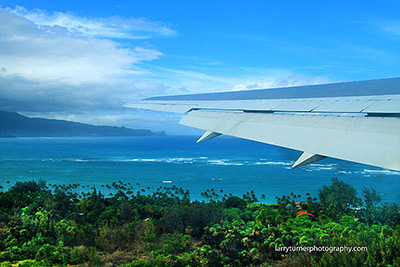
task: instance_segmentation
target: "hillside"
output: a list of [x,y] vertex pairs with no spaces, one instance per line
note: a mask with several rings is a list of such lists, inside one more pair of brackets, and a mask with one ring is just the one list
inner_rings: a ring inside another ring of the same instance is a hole
[[35,118],[31,118],[12,112],[0,111],[0,137],[41,137],[74,136],[142,136],[165,135],[165,132],[153,132],[149,130],[141,129],[132,129],[124,127],[106,126],[98,126],[62,120]]
[[[260,204],[253,190],[239,197],[222,190],[208,189],[202,194],[207,201],[190,201],[190,191],[176,186],[152,188],[133,181],[124,184],[121,180],[98,187],[80,184],[48,184],[44,181],[17,182],[10,188],[0,191],[0,267],[28,267],[66,266],[177,267],[189,266],[204,267],[243,266],[273,267],[312,266],[316,267],[337,266],[400,266],[400,210],[397,204],[382,204],[379,195],[373,188],[363,188],[364,199],[357,198],[357,192],[352,186],[337,179],[332,179],[332,184],[319,189],[319,199],[295,194],[277,197],[277,205]],[[6,182],[0,181],[0,186],[7,186]]]

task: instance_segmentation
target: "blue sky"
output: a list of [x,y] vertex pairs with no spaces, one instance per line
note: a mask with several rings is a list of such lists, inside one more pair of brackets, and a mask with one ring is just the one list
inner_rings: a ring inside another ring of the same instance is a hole
[[121,108],[124,103],[156,95],[241,90],[400,76],[400,3],[396,1],[377,2],[373,1],[337,1],[329,3],[325,1],[114,1],[0,1],[0,109],[21,112],[26,115],[65,119],[90,123],[165,130],[171,133],[194,133],[185,127],[176,125],[179,115],[129,110]]

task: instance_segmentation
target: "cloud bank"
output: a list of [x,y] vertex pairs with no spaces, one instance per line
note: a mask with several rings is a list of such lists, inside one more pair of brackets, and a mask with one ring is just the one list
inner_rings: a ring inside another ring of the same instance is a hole
[[[146,75],[147,71],[138,67],[140,63],[158,59],[163,54],[154,48],[137,46],[129,48],[122,47],[120,43],[104,38],[88,38],[84,36],[59,34],[42,29],[40,25],[35,23],[40,17],[37,12],[34,21],[20,16],[9,10],[1,9],[0,14],[0,103],[2,108],[20,111],[57,111],[73,109],[78,110],[87,110],[109,108],[119,108],[122,102],[148,95],[160,93],[164,90],[163,86],[156,83],[148,83],[143,81],[139,78]],[[58,25],[52,23],[53,27],[63,28],[63,22]],[[65,30],[71,30],[66,26]],[[149,30],[154,31],[154,27]]]
[[[156,64],[164,57],[162,51],[149,45],[151,38],[161,37],[173,39],[179,36],[176,31],[164,23],[141,18],[122,18],[118,17],[100,18],[87,18],[68,13],[52,12],[37,9],[29,10],[22,7],[11,8],[0,8],[0,110],[16,111],[29,115],[76,120],[89,123],[114,125],[143,128],[143,124],[149,128],[158,129],[167,125],[169,120],[175,125],[178,117],[174,115],[161,117],[153,114],[150,120],[146,114],[139,112],[132,116],[132,111],[126,111],[121,105],[144,98],[157,95],[242,90],[329,82],[325,77],[313,77],[294,73],[287,70],[280,70],[228,67],[216,65],[206,66],[200,63],[195,67],[179,68],[161,67]],[[144,38],[147,45],[141,44]]]

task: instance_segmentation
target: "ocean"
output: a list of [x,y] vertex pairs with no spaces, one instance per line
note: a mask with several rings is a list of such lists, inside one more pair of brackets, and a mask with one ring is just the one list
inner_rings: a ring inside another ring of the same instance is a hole
[[[313,196],[318,196],[318,189],[331,183],[331,178],[336,177],[355,187],[360,195],[363,187],[372,187],[380,194],[383,202],[393,202],[400,203],[400,172],[392,171],[354,163],[332,159],[325,159],[310,165],[293,169],[289,168],[302,152],[295,151],[260,143],[224,136],[198,144],[195,142],[198,136],[160,136],[156,137],[80,137],[58,138],[0,138],[0,184],[5,190],[18,181],[37,180],[42,179],[52,184],[60,184],[79,183],[83,185],[94,185],[106,194],[108,189],[100,186],[116,181],[131,182],[138,189],[145,189],[148,193],[160,186],[176,186],[191,190],[191,199],[202,200],[201,192],[213,187],[218,193],[221,189],[226,193],[242,196],[246,192],[253,190],[261,202],[275,203],[275,197],[293,193],[303,195],[302,200],[306,200],[305,194],[309,192]],[[266,200],[261,199],[262,194],[266,194]]]

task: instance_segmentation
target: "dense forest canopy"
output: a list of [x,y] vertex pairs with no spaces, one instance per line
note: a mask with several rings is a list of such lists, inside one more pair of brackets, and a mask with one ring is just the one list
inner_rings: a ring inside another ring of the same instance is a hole
[[[173,266],[375,266],[400,266],[400,210],[397,204],[382,204],[379,195],[372,189],[364,187],[362,199],[357,197],[357,192],[353,187],[337,179],[332,179],[332,184],[319,189],[319,199],[308,194],[303,196],[292,193],[278,198],[275,205],[261,204],[253,191],[240,197],[211,189],[201,194],[208,201],[191,201],[189,191],[176,187],[160,187],[151,192],[149,187],[138,184],[118,182],[98,188],[76,184],[66,185],[47,184],[43,181],[18,182],[6,191],[0,193],[0,266]],[[328,246],[367,247],[367,251],[339,252],[284,252],[276,248],[294,246],[307,247],[314,246]]]

